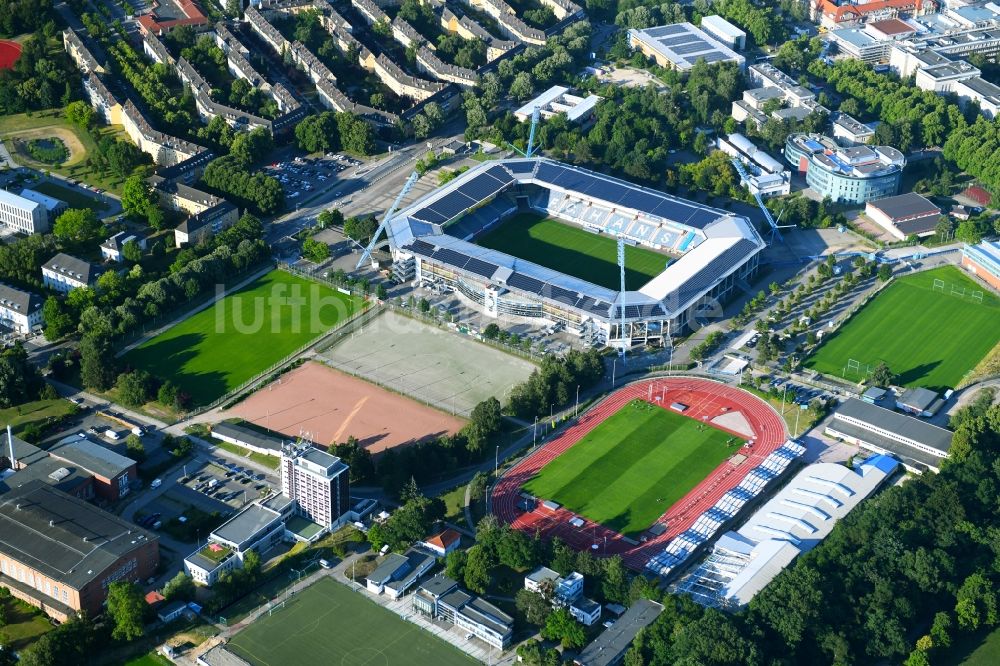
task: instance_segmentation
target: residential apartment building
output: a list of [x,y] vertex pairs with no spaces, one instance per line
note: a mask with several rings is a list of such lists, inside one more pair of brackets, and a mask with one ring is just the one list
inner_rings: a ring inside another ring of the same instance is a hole
[[26,197],[17,195],[4,190],[0,189],[0,223],[7,227],[19,232],[27,234],[42,233],[48,232],[50,228],[48,211],[45,205]]
[[44,300],[41,296],[0,283],[0,324],[19,334],[26,334],[40,329],[43,324],[43,308]]
[[6,588],[16,597],[39,608],[58,621],[66,621],[82,610],[92,617],[100,614],[110,583],[121,580],[140,582],[155,574],[159,563],[158,537],[154,534],[37,480],[0,496],[0,585]]
[[114,234],[103,242],[100,247],[103,260],[121,263],[124,259],[122,252],[125,245],[130,242],[134,242],[140,249],[146,249],[146,240],[145,238],[126,231],[121,231]]
[[753,64],[747,68],[747,78],[750,85],[754,87],[744,91],[742,99],[733,101],[731,115],[737,122],[752,122],[759,130],[769,117],[779,120],[791,119],[800,120],[812,113],[829,113],[828,109],[819,104],[813,91],[799,84],[796,80],[768,62]]
[[538,567],[524,578],[524,589],[541,594],[551,601],[554,606],[567,608],[575,619],[586,626],[592,626],[601,618],[601,605],[583,596],[584,584],[584,576],[577,572],[571,572],[565,576],[561,576],[553,570],[546,567]]
[[350,503],[348,466],[337,457],[313,447],[289,448],[282,454],[280,468],[283,495],[297,502],[298,513],[325,528],[331,528],[342,522],[344,514],[350,510]]
[[45,286],[66,294],[76,288],[92,286],[103,271],[90,263],[64,253],[59,253],[46,262],[42,267],[43,282]]

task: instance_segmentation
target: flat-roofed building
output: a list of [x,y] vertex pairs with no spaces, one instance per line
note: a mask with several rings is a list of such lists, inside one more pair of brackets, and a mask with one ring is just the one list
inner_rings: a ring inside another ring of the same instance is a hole
[[899,463],[888,456],[875,455],[852,469],[840,464],[818,463],[807,466],[790,479],[777,493],[755,511],[738,530],[726,532],[716,542],[708,555],[674,586],[674,591],[687,594],[703,605],[735,610],[742,608],[799,555],[812,549],[828,536],[837,522],[878,489],[898,470]]
[[493,647],[503,649],[509,645],[513,634],[513,618],[493,605],[462,590],[455,581],[441,574],[439,574],[421,584],[413,596],[411,602],[413,610],[428,617],[453,624],[466,630]]
[[790,188],[791,173],[784,165],[754,145],[751,141],[741,134],[734,133],[717,139],[717,147],[723,152],[730,156],[738,159],[749,167],[746,172],[748,177],[742,183],[753,193],[765,198],[789,194]]
[[9,589],[14,596],[40,608],[56,620],[66,621],[82,610],[92,616],[100,615],[110,583],[121,580],[143,581],[155,573],[159,563],[158,536],[38,480],[0,496],[0,586]]
[[685,22],[642,29],[628,29],[628,43],[631,48],[654,60],[660,66],[675,69],[681,72],[687,72],[700,60],[710,64],[721,62],[734,62],[742,69],[745,65],[745,58],[692,24]]
[[9,328],[19,334],[26,334],[39,329],[43,324],[43,309],[44,299],[39,295],[0,283],[0,324]]
[[732,49],[737,50],[743,50],[746,46],[746,32],[736,26],[718,15],[703,16],[699,27],[705,32],[720,42]]
[[874,453],[890,455],[899,460],[908,470],[919,473],[929,470],[937,472],[949,451],[953,435],[951,431],[930,424],[913,417],[850,397],[835,411],[825,427],[825,434],[849,442]]
[[36,201],[0,189],[0,223],[16,231],[28,234],[49,232],[49,219],[46,207]]
[[870,127],[853,118],[847,114],[838,112],[832,116],[832,126],[834,138],[840,139],[843,144],[848,146],[870,144],[874,138],[874,130]]
[[957,81],[954,85],[954,92],[963,107],[971,102],[977,104],[982,115],[990,119],[1000,116],[1000,87],[978,76]]
[[45,286],[66,294],[76,288],[92,286],[103,271],[88,262],[64,253],[59,253],[46,262],[42,267],[43,282]]
[[254,452],[274,456],[280,456],[286,440],[263,432],[242,423],[233,423],[221,422],[212,426],[211,434],[213,438],[242,447]]
[[945,402],[938,393],[922,387],[916,387],[907,389],[897,396],[895,401],[897,409],[917,416],[932,417],[938,412]]
[[40,204],[45,207],[48,221],[53,222],[59,214],[65,211],[68,207],[67,203],[57,198],[49,196],[32,189],[24,188],[20,193],[21,197]]
[[865,214],[897,239],[904,240],[910,236],[925,237],[933,235],[942,213],[941,209],[924,196],[913,192],[866,202]]
[[902,153],[896,149],[888,146],[864,146],[840,147],[831,138],[815,134],[792,134],[786,140],[784,154],[787,161],[799,172],[805,172],[807,184],[821,197],[829,197],[832,202],[859,203],[894,195],[898,192],[902,174],[906,161]]
[[116,501],[129,494],[132,482],[138,479],[137,462],[79,435],[72,435],[61,440],[49,449],[48,453],[51,457],[79,467],[89,472],[93,479],[93,485],[96,496],[107,501]]
[[318,524],[325,529],[330,529],[340,524],[351,507],[349,489],[348,466],[337,457],[313,447],[288,448],[282,455],[280,467],[283,495],[297,502],[299,514]]
[[963,249],[961,263],[964,268],[988,284],[995,289],[1000,290],[1000,241],[989,241],[973,246],[966,245]]
[[639,599],[634,603],[609,627],[583,649],[573,662],[579,666],[615,666],[621,662],[636,636],[641,630],[652,624],[663,610],[663,605],[646,599]]
[[593,94],[583,97],[572,94],[569,88],[557,85],[550,88],[515,111],[515,117],[522,122],[530,120],[536,107],[538,107],[541,118],[548,119],[560,113],[564,113],[569,123],[573,124],[588,125],[593,119],[596,106],[603,98]]

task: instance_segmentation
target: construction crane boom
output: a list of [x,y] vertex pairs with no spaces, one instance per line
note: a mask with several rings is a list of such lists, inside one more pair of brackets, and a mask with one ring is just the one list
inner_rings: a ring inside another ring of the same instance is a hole
[[366,260],[369,259],[380,237],[388,223],[397,210],[403,198],[410,190],[420,175],[414,170],[407,179],[403,187],[383,217],[378,227],[364,251],[357,264],[355,270],[359,269]]

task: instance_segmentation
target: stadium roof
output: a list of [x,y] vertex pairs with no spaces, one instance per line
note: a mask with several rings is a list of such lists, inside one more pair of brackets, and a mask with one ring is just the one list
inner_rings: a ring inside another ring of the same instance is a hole
[[756,510],[738,530],[722,534],[712,551],[696,569],[677,584],[678,590],[690,594],[701,604],[740,607],[746,604],[801,553],[811,550],[828,535],[836,523],[873,492],[898,469],[899,463],[887,456],[877,455],[864,461],[853,470],[843,465],[831,463],[816,463],[802,469],[770,499]]
[[148,542],[156,540],[156,536],[90,504],[53,488],[38,480],[0,496],[0,552],[40,572],[50,578],[79,589],[92,581],[121,557]]
[[[469,278],[567,306],[599,318],[618,318],[618,306],[625,306],[627,319],[677,315],[765,246],[747,218],[546,158],[516,158],[488,162],[473,168],[397,213],[387,224],[392,248],[457,270]],[[669,234],[682,256],[638,291],[626,292],[623,304],[616,291],[447,234],[444,230],[448,223],[497,194],[519,185],[534,185],[597,206],[608,213],[604,223],[608,237],[641,228],[647,241],[659,232]]]

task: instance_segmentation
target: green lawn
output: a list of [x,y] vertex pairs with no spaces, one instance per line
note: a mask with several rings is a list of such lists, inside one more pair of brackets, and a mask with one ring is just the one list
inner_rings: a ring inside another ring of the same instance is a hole
[[363,300],[280,270],[275,270],[176,325],[127,353],[124,360],[131,367],[146,369],[161,379],[169,379],[191,395],[195,404],[208,403],[242,384],[309,342],[361,308]]
[[951,647],[932,657],[934,665],[949,666],[993,666],[1000,663],[1000,629],[992,629],[988,628],[971,634],[957,633],[953,638],[953,643]]
[[41,611],[19,600],[10,597],[0,600],[0,605],[5,606],[7,623],[0,630],[11,642],[12,649],[21,650],[34,642],[37,638],[51,630],[53,626]]
[[29,188],[66,202],[69,208],[90,208],[96,213],[101,213],[107,206],[95,196],[89,196],[81,192],[59,184],[50,182],[44,182],[32,186]]
[[277,469],[280,463],[280,458],[276,456],[265,455],[257,452],[249,451],[243,447],[231,443],[218,440],[210,440],[216,446],[236,455],[251,459],[259,464],[266,466],[272,469]]
[[[617,263],[617,243],[613,237],[589,232],[580,227],[550,218],[545,218],[533,213],[523,213],[514,216],[475,241],[479,245],[504,252],[566,274],[572,275],[609,289],[620,289],[620,275]],[[625,246],[626,289],[636,290],[665,269],[668,256],[643,247]]]
[[127,662],[126,662],[125,666],[170,666],[173,662],[164,657],[160,653],[152,652],[147,654]]
[[558,502],[568,509],[627,535],[644,531],[674,503],[686,494],[743,444],[743,440],[687,417],[636,399],[604,421],[570,449],[544,467],[524,488],[533,495]]
[[284,608],[269,617],[265,615],[234,636],[228,645],[229,649],[256,666],[297,666],[301,664],[327,664],[361,666],[401,666],[405,664],[432,664],[436,666],[468,666],[477,662],[457,649],[414,624],[406,621],[346,586],[325,577],[289,600]]
[[72,403],[64,398],[55,398],[30,402],[4,409],[0,409],[0,423],[11,425],[15,435],[28,423],[58,419],[68,415],[76,408]]
[[[35,138],[57,137],[63,140],[73,153],[68,161],[58,166],[47,165],[30,159],[18,151],[17,160],[26,166],[80,180],[97,187],[119,194],[124,179],[109,173],[103,174],[86,164],[87,155],[97,153],[97,144],[89,133],[66,121],[61,108],[35,112],[0,116],[0,139],[9,140],[6,144],[11,153],[15,152],[14,139],[25,141]],[[99,139],[104,137],[117,138],[129,141],[123,127],[101,125],[95,131]],[[133,173],[145,173],[147,167],[139,166]]]
[[[896,375],[898,383],[905,386],[921,386],[939,390],[954,387],[1000,340],[1000,299],[955,267],[948,266],[899,278],[858,312],[852,319],[831,335],[805,363],[806,367],[854,381],[862,378],[860,374],[846,369],[849,358],[874,367],[883,360]],[[952,286],[970,293],[975,289],[984,294],[983,303],[974,302],[967,296],[951,295]],[[945,282],[945,293],[933,289],[935,278]]]

